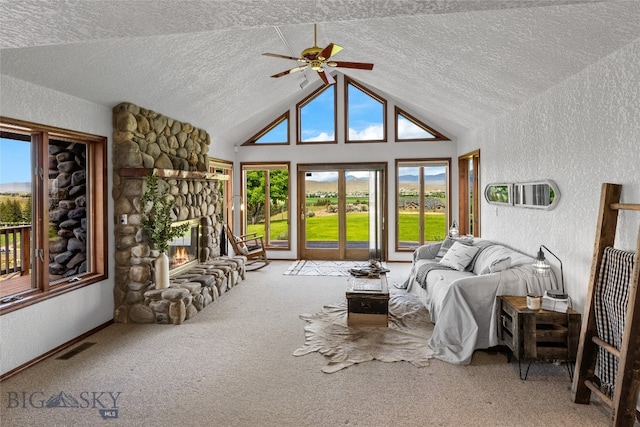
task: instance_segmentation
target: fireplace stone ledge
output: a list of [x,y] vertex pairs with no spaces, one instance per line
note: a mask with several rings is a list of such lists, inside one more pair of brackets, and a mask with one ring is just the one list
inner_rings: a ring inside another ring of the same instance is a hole
[[244,279],[244,260],[224,257],[202,263],[171,279],[169,288],[163,289],[155,289],[151,283],[145,290],[140,290],[138,303],[133,305],[130,311],[129,316],[134,323],[168,323],[179,325],[219,299],[220,295]]

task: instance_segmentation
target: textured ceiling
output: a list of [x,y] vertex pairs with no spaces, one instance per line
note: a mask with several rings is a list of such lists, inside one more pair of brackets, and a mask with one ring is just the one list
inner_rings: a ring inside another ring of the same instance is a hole
[[[3,0],[0,4],[0,72],[5,74],[111,107],[122,101],[132,102],[208,130],[215,141],[233,145],[246,139],[289,103],[294,102],[319,84],[317,76],[308,72],[309,86],[301,91],[302,72],[274,80],[268,76],[292,67],[296,62],[261,56],[264,51],[296,56],[313,43],[313,23],[318,22],[318,46],[333,42],[345,47],[336,60],[374,62],[374,71],[342,70],[352,77],[398,101],[403,106],[453,137],[503,114],[640,37],[640,1],[556,0],[465,0],[411,1],[401,0],[143,1],[79,1]],[[276,32],[277,25],[294,52],[289,52]]]

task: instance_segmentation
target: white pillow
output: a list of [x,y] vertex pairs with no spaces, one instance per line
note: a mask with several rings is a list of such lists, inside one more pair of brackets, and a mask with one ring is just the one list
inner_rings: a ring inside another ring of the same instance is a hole
[[498,272],[511,268],[511,257],[505,257],[507,258],[498,259],[492,262],[490,266],[486,267],[480,274],[486,274]]
[[239,236],[234,235],[234,238],[238,245],[241,252],[241,254],[236,254],[239,255],[245,255],[249,253],[248,249],[246,245],[243,241]]
[[440,261],[440,264],[460,271],[464,271],[474,258],[480,248],[476,246],[469,246],[456,242],[455,242]]
[[442,258],[447,252],[455,242],[455,240],[449,237],[446,237],[444,241],[442,242],[438,252],[435,258],[438,261],[442,259]]

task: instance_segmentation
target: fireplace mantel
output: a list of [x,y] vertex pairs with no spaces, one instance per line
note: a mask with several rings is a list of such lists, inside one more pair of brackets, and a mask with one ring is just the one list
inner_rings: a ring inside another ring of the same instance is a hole
[[222,181],[229,180],[231,176],[218,173],[197,171],[189,171],[169,169],[147,168],[119,168],[119,174],[121,177],[136,178],[143,178],[146,176],[151,174],[162,178],[177,179],[208,180],[217,180]]

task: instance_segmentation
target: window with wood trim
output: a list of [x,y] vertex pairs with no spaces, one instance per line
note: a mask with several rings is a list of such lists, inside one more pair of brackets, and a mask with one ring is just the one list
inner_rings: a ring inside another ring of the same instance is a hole
[[291,197],[290,192],[290,180],[289,176],[290,164],[286,163],[241,163],[243,191],[244,209],[241,213],[242,229],[243,234],[252,233],[263,236],[265,247],[274,249],[290,249],[290,223],[289,219],[290,209],[289,201]]
[[480,236],[480,199],[481,195],[479,185],[480,157],[480,149],[458,157],[459,184],[459,231],[461,235],[469,234],[478,237]]
[[345,76],[345,106],[346,124],[345,128],[346,132],[345,139],[346,143],[353,142],[386,142],[387,138],[386,119],[386,101],[368,89]]
[[33,303],[107,278],[107,158],[107,138],[83,133],[5,118],[0,118],[0,196],[3,204],[21,205],[22,216],[9,215],[8,210],[0,209],[0,250],[2,250],[0,266],[0,311],[5,313]]
[[226,223],[233,229],[233,221],[232,208],[233,204],[231,199],[233,196],[233,163],[224,160],[209,158],[209,173],[215,173],[220,183],[220,196],[223,204],[222,215],[222,220]]
[[242,144],[242,146],[253,145],[262,146],[283,145],[289,145],[290,141],[289,136],[289,111],[287,111],[247,141]]
[[409,141],[449,141],[450,139],[425,124],[421,121],[396,106],[395,109],[395,128],[396,132],[395,139],[400,142]]
[[405,159],[407,160],[396,160],[396,246],[398,251],[408,251],[426,243],[441,241],[446,237],[450,221],[450,201],[449,197],[450,187],[450,159]]
[[336,143],[336,111],[337,107],[336,94],[336,85],[330,85],[321,87],[297,105],[298,129],[297,144],[322,143]]

